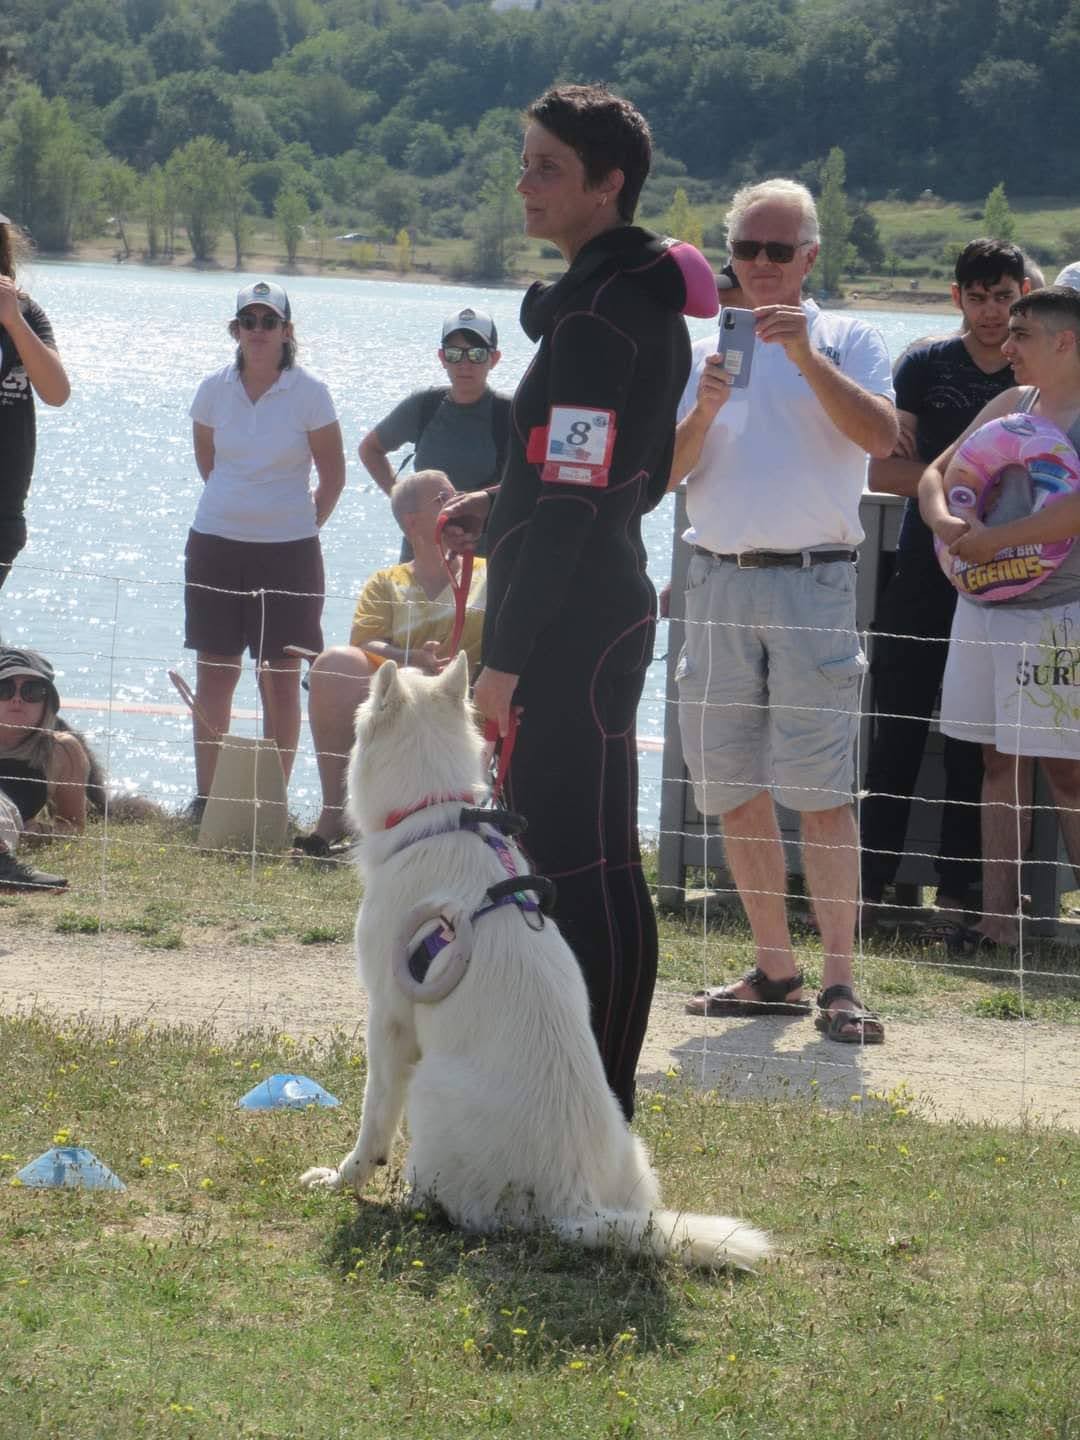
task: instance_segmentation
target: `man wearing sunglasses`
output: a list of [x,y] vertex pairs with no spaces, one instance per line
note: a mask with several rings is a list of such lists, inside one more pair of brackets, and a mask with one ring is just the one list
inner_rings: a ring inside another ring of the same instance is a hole
[[[488,377],[500,358],[496,325],[490,316],[469,306],[444,319],[438,356],[450,385],[417,390],[400,403],[365,436],[359,446],[360,460],[380,488],[389,496],[398,470],[405,468],[409,456],[395,468],[388,455],[406,445],[414,446],[413,463],[415,471],[440,470],[449,476],[456,492],[479,491],[499,481],[509,439],[510,399],[491,390]],[[402,545],[402,562],[412,557],[407,540]]]
[[888,352],[878,330],[857,319],[820,310],[800,292],[820,249],[818,219],[810,191],[790,180],[773,180],[739,190],[726,217],[732,268],[756,321],[750,383],[734,390],[714,338],[699,342],[679,415],[671,484],[686,478],[691,557],[686,598],[685,642],[677,670],[682,741],[699,811],[722,819],[728,863],[756,940],[757,966],[737,982],[696,994],[687,1009],[702,1016],[809,1012],[786,921],[786,863],[774,802],[800,812],[805,873],[822,937],[823,972],[816,1024],[829,1039],[843,1043],[881,1043],[884,1028],[856,999],[852,975],[858,865],[853,808],[853,756],[864,662],[855,625],[855,555],[863,535],[858,513],[869,457],[890,455],[898,435]]

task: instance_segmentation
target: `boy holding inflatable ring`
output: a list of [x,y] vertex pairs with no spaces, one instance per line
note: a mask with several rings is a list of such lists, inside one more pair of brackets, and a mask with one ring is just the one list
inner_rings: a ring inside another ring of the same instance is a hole
[[[1080,870],[1080,547],[1071,543],[1080,531],[1080,292],[1055,286],[1031,292],[1010,306],[1009,335],[1002,348],[1019,383],[986,405],[966,432],[926,469],[918,487],[921,512],[947,558],[959,595],[952,629],[941,704],[941,729],[945,734],[982,743],[984,760],[983,804],[984,914],[976,927],[957,926],[945,943],[957,954],[1016,942],[1019,899],[1017,867],[1023,840],[1015,813],[1029,793],[1030,762],[1038,757],[1047,777],[1072,866]],[[1018,464],[1026,467],[1035,504],[1028,514],[998,522],[1016,507],[986,504],[1005,470]],[[978,461],[995,442],[1001,464],[980,490]],[[1042,472],[1051,461],[1064,482],[1048,496]],[[973,440],[983,427],[1006,416],[1012,420]]]
[[[873,718],[860,823],[863,924],[872,925],[905,855],[912,805],[941,688],[957,594],[938,566],[931,534],[919,515],[917,491],[925,466],[963,433],[986,404],[1017,383],[1001,347],[1007,336],[1010,304],[1029,289],[1023,251],[1009,243],[981,236],[968,242],[956,259],[951,293],[961,323],[957,333],[926,337],[908,346],[895,365],[894,381],[901,438],[891,457],[870,460],[867,481],[870,492],[894,494],[906,500],[893,569],[877,604],[871,660]],[[934,861],[938,914],[964,913],[980,905],[981,847],[978,804],[983,779],[980,746],[946,737],[943,749],[943,797],[937,811],[939,836]]]

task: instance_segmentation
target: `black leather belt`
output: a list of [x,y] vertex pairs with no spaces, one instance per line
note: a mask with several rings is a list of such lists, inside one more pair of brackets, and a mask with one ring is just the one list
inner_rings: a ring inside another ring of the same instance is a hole
[[737,553],[719,553],[694,545],[694,553],[716,560],[734,563],[740,568],[764,568],[781,567],[800,568],[827,563],[844,562],[855,563],[858,553],[850,549],[810,550],[794,552],[748,551]]

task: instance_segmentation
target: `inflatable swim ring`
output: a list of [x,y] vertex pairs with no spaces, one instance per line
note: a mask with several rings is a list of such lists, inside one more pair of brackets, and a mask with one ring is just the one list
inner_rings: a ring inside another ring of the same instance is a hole
[[[1080,490],[1080,459],[1069,440],[1055,424],[1037,415],[1015,413],[988,422],[961,444],[943,477],[949,512],[963,519],[973,514],[990,527],[1030,515],[1059,499]],[[961,594],[980,603],[1014,598],[1036,587],[1059,567],[1074,545],[1074,538],[1003,548],[988,562],[968,562],[955,557],[935,535],[935,547],[942,570]]]

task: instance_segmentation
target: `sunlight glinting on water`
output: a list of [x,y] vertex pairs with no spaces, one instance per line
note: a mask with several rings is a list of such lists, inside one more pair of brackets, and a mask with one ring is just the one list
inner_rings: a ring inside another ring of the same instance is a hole
[[[38,404],[38,455],[28,512],[30,540],[0,596],[0,629],[6,642],[32,644],[54,660],[63,697],[170,706],[179,700],[165,673],[175,665],[193,680],[193,657],[182,649],[182,552],[201,483],[193,463],[188,408],[202,375],[227,363],[233,348],[225,330],[238,288],[258,275],[119,265],[57,265],[37,262],[22,273],[20,282],[48,313],[72,384],[72,400],[59,412]],[[512,392],[533,351],[517,323],[520,291],[340,278],[280,277],[290,294],[302,361],[327,381],[339,412],[349,464],[346,492],[322,535],[328,591],[323,630],[328,645],[346,640],[356,595],[371,571],[397,558],[399,535],[386,501],[360,466],[355,448],[362,435],[412,390],[444,380],[436,358],[443,317],[470,303],[494,315],[503,358],[493,377],[496,388]],[[178,806],[192,792],[191,725],[181,717],[72,709],[69,717],[102,749],[114,782]],[[659,589],[670,571],[673,507],[667,501],[645,521],[651,573]],[[290,803],[303,820],[315,811],[319,784],[306,727],[290,789]],[[659,662],[652,667],[639,715],[639,734],[659,738],[663,732],[665,671]],[[659,811],[660,754],[653,750],[642,755],[641,817],[643,830],[656,832]],[[894,356],[912,339],[937,327],[924,316],[875,315]],[[254,710],[256,698],[250,665],[237,693],[237,707]],[[690,322],[694,336],[711,333],[711,322]],[[660,626],[656,654],[665,653],[668,631]],[[253,734],[250,718],[233,727]]]

